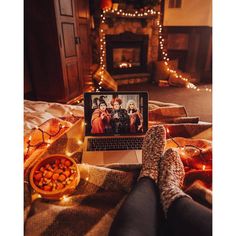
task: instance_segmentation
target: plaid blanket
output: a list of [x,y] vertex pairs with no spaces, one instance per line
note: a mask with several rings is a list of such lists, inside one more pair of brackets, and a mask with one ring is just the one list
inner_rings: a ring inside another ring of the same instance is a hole
[[47,200],[40,198],[35,199],[31,204],[30,197],[30,189],[27,183],[25,183],[25,196],[29,196],[25,201],[25,235],[91,235],[107,235],[111,224],[115,215],[127,194],[135,182],[137,177],[138,171],[122,171],[100,167],[85,165],[81,164],[79,167],[81,174],[81,180],[72,196],[58,201]]
[[[25,169],[24,200],[25,235],[64,235],[96,235],[108,235],[110,227],[116,214],[130,190],[134,187],[142,165],[127,165],[113,164],[102,167],[80,164],[78,164],[81,174],[81,180],[72,196],[57,201],[38,198],[37,194],[33,192],[28,181],[28,174],[37,159]],[[82,150],[78,145],[78,137],[75,138],[75,132],[83,126],[79,122],[57,140],[38,158],[55,153],[67,153],[79,163],[81,159]],[[211,140],[211,124],[207,123],[174,123],[165,125],[170,131],[172,137],[179,137],[203,139]],[[203,204],[207,202],[208,206],[211,206],[211,191],[199,182],[195,182],[190,186],[188,186],[187,192],[193,196],[195,200],[199,200]],[[186,118],[188,113],[183,113],[183,107],[176,108],[176,106],[171,107],[164,109],[175,109],[176,112],[174,117],[181,117]],[[154,108],[160,115],[161,106],[154,104]],[[163,115],[159,120],[155,118],[157,123],[164,123]],[[151,126],[155,120],[151,120],[148,126]]]
[[[58,201],[39,198],[35,197],[26,179],[25,184],[25,235],[72,235],[108,235],[110,227],[117,212],[122,204],[128,193],[134,186],[141,167],[140,165],[122,165],[114,164],[102,167],[79,164],[81,175],[81,180],[72,196]],[[181,130],[179,124],[171,126],[172,132],[178,134],[183,129],[182,134],[189,137],[205,132],[209,129],[211,129],[210,125],[202,124],[197,124],[193,125],[187,124],[181,124]],[[203,186],[199,187],[196,183],[187,192],[194,195],[194,199],[204,204],[204,202],[211,203],[211,192]],[[68,141],[65,134],[61,140],[54,144],[54,148],[48,152],[54,153],[62,152],[66,149]],[[76,152],[73,157],[78,160],[81,157]],[[59,145],[63,143],[65,145]]]

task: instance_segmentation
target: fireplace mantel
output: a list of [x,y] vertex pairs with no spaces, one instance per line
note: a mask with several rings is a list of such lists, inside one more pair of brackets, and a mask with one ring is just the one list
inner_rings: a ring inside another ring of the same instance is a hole
[[157,17],[156,13],[155,15],[146,15],[133,17],[128,15],[117,15],[113,13],[106,13],[106,22],[110,28],[113,27],[114,27],[114,23],[116,20],[117,19],[124,19],[132,22],[135,21],[140,21],[140,22],[142,26],[142,27],[146,27],[147,25],[147,20],[149,20],[157,18]]
[[124,15],[117,15],[113,13],[106,13],[106,18],[120,18],[135,19],[152,19],[157,17],[157,14],[153,15],[149,15],[137,16],[135,18],[132,16],[126,15],[128,16]]

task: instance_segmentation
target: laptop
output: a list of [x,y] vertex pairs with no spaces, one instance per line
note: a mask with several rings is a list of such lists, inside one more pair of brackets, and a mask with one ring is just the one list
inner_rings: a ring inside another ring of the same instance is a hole
[[131,92],[100,92],[84,93],[84,104],[85,126],[85,137],[83,149],[82,163],[86,163],[94,165],[106,165],[114,163],[129,164],[142,164],[142,145],[144,136],[148,128],[148,92]]

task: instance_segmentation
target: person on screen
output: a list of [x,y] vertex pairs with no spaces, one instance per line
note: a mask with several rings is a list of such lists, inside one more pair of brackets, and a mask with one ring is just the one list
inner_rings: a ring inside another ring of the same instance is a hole
[[97,109],[95,109],[92,115],[91,122],[92,130],[91,128],[91,133],[94,134],[99,134],[110,133],[111,131],[110,121],[111,117],[108,111],[107,110],[107,105],[105,101],[101,101],[99,104]]
[[138,109],[135,101],[133,100],[129,100],[127,103],[127,111],[130,118],[130,132],[133,133],[138,133],[143,132],[143,117],[141,113],[140,113]]
[[112,99],[111,104],[113,108],[111,112],[111,119],[110,123],[113,131],[115,133],[129,133],[130,129],[129,130],[130,122],[129,116],[126,110],[121,108],[122,101],[120,98],[116,97],[117,98]]

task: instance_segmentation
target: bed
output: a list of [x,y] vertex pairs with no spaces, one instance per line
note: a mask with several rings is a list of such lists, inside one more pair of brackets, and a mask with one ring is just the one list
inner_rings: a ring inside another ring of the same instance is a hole
[[[41,127],[51,131],[60,124],[63,127],[55,138],[50,140],[50,145],[46,144],[40,149],[34,150],[29,157],[25,159],[25,181],[24,185],[25,209],[25,235],[38,235],[42,234],[46,235],[55,234],[73,235],[75,233],[82,235],[106,235],[115,215],[123,201],[136,182],[141,166],[139,165],[124,165],[116,163],[101,167],[80,164],[82,151],[83,129],[84,126],[83,121],[83,103],[75,105],[69,105],[39,101],[33,101],[25,100],[24,105],[24,116],[25,120],[24,127],[25,153],[27,150],[27,142],[41,135],[39,128]],[[186,172],[185,181],[185,191],[189,193],[194,199],[211,208],[212,190],[212,124],[199,121],[199,117],[189,117],[184,107],[177,104],[164,103],[159,101],[149,101],[149,126],[156,124],[163,124],[167,131],[167,141],[166,148],[172,147],[177,149],[184,163]],[[30,170],[38,159],[52,153],[63,153],[74,158],[77,162],[81,173],[86,173],[77,187],[75,191],[68,201],[49,201],[39,197],[33,192],[28,181],[28,175]],[[194,147],[193,150],[189,149],[187,155],[182,148],[187,146]],[[201,151],[196,154],[196,148]]]

